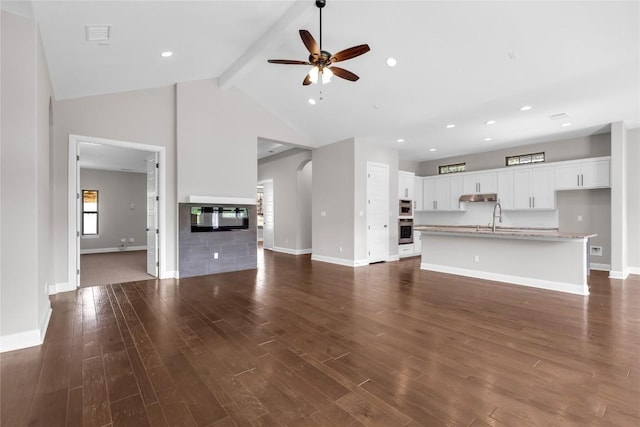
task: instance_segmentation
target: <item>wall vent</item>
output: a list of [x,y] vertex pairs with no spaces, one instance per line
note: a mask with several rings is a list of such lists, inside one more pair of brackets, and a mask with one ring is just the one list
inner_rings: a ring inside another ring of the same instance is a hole
[[110,25],[85,25],[85,37],[87,41],[95,41],[102,42],[110,40]]

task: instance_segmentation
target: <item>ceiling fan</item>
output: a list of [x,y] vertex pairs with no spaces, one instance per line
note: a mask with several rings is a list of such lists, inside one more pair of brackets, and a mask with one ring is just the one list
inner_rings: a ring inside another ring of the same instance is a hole
[[306,61],[275,59],[269,59],[267,62],[277,64],[308,65],[313,66],[303,81],[303,85],[309,85],[315,83],[319,80],[323,83],[328,83],[333,75],[351,81],[357,81],[360,77],[345,69],[338,67],[332,65],[333,63],[343,61],[357,57],[371,50],[367,44],[357,45],[334,54],[322,49],[322,9],[326,4],[326,0],[316,0],[315,3],[319,10],[320,22],[320,43],[318,44],[309,31],[303,29],[299,30],[300,35],[303,42],[310,54],[307,62]]

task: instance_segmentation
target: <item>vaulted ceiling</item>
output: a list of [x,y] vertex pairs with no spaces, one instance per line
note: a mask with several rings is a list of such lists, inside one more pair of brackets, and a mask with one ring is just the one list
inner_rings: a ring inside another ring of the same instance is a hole
[[[334,78],[330,84],[301,86],[308,66],[267,64],[269,58],[306,60],[308,54],[297,32],[306,29],[319,39],[318,10],[313,1],[234,1],[33,1],[33,13],[39,24],[56,97],[61,99],[161,86],[194,79],[218,78],[222,87],[236,87],[320,145],[354,137],[369,143],[399,148],[401,159],[420,161],[553,139],[585,135],[603,131],[609,123],[622,120],[631,128],[640,126],[640,56],[639,3],[635,1],[499,1],[352,1],[328,0],[323,12],[323,48],[331,52],[368,42],[371,52],[340,64],[361,77],[356,83]],[[85,25],[110,25],[110,42],[101,44],[85,40]],[[398,60],[394,68],[385,65],[388,57]],[[171,50],[174,56],[162,59],[160,52]],[[562,112],[567,117],[551,119]]]

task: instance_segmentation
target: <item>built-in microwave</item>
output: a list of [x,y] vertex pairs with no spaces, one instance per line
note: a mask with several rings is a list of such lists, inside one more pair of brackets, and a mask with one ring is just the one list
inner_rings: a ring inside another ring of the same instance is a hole
[[403,199],[399,200],[399,217],[411,217],[413,214],[412,201],[410,200],[406,200]]

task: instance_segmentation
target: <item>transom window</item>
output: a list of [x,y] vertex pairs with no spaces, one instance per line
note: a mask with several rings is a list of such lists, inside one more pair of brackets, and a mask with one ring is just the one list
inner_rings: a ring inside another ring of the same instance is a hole
[[521,155],[511,156],[506,157],[506,166],[510,166],[527,164],[545,162],[545,152],[540,152],[538,153],[534,153]]
[[466,170],[466,163],[459,163],[455,164],[445,165],[439,166],[438,171],[439,174],[444,174],[461,172],[465,172]]
[[98,235],[98,190],[82,190],[82,235]]

